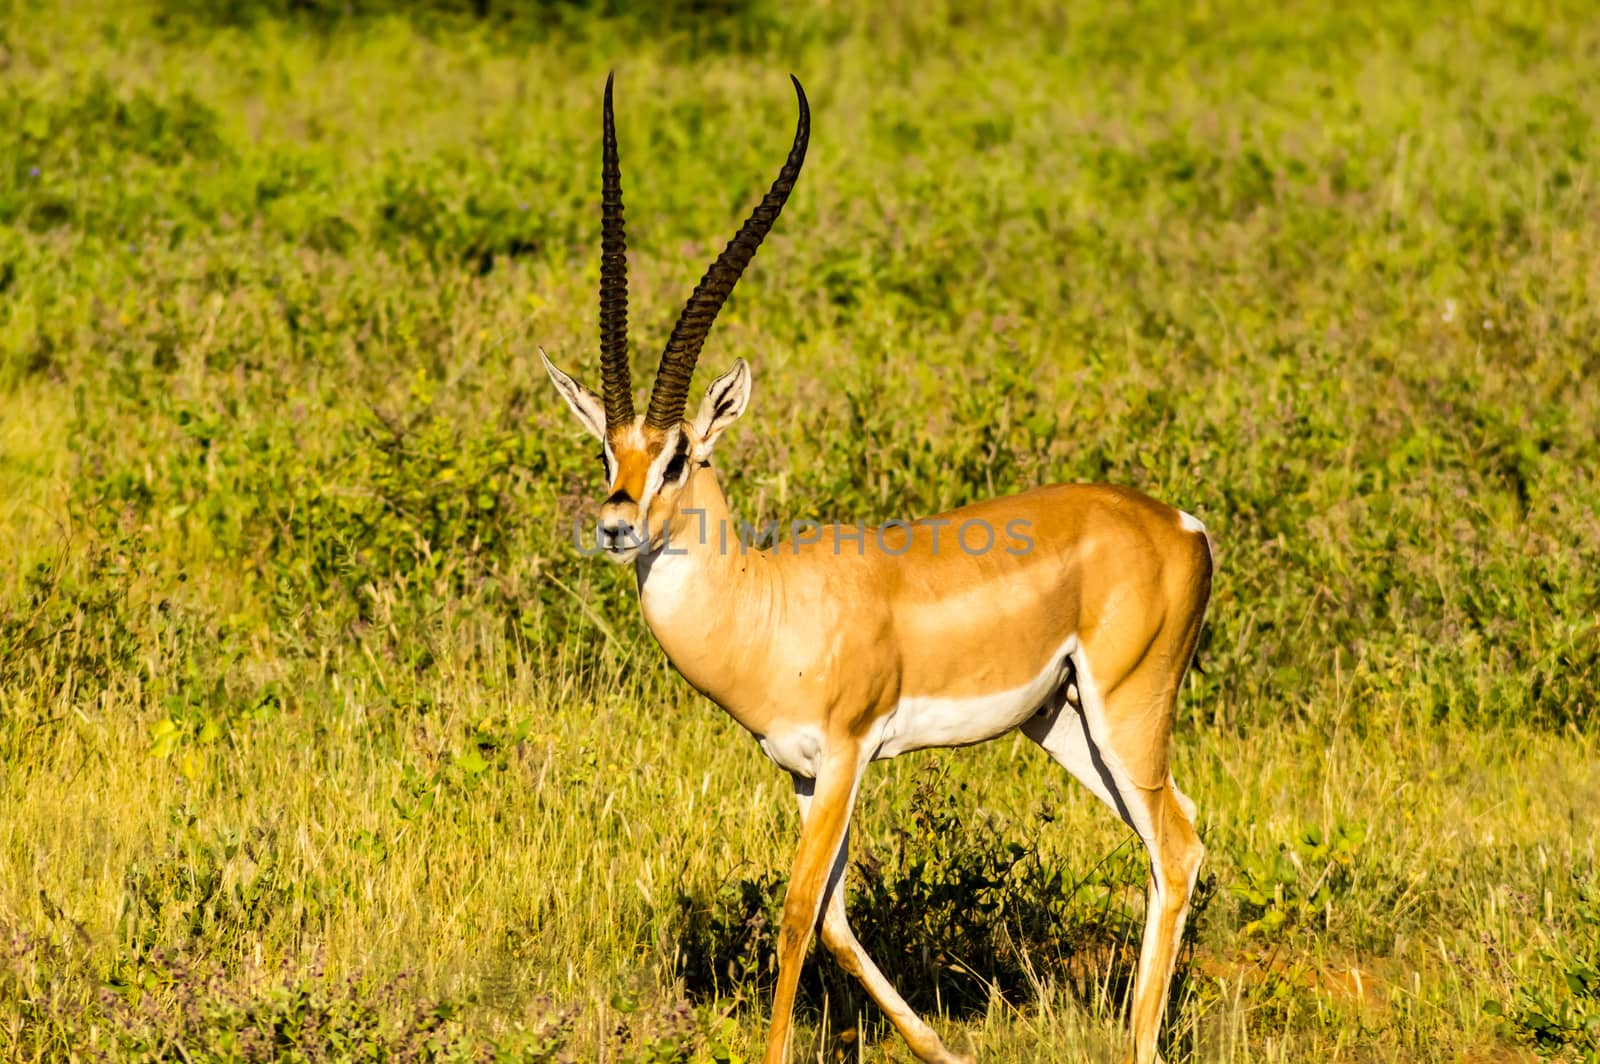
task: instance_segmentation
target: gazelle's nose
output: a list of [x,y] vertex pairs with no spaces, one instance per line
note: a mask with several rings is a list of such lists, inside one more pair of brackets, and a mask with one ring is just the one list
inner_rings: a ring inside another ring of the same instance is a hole
[[639,539],[630,523],[619,518],[608,518],[600,521],[598,528],[598,544],[601,549],[609,551],[619,551],[632,547],[640,546]]

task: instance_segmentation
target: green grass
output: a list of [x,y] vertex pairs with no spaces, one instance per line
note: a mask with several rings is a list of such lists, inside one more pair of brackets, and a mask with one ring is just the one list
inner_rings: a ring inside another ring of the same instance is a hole
[[[1249,5],[857,5],[491,6],[232,3],[27,6],[0,2],[0,1054],[9,1059],[483,1057],[523,1060],[748,1060],[759,1051],[771,978],[770,921],[797,830],[785,779],[735,726],[673,674],[639,620],[630,574],[578,555],[569,528],[595,513],[598,463],[538,369],[537,348],[595,383],[599,92],[614,66],[629,226],[636,379],[642,386],[687,291],[774,173],[792,129],[791,69],[812,96],[815,136],[797,193],[707,343],[701,382],[743,355],[756,375],[752,411],[721,449],[725,483],[741,517],[884,521],[1058,479],[1129,483],[1201,516],[1220,541],[1214,600],[1175,742],[1175,774],[1197,805],[1211,859],[1169,1018],[1168,1059],[1201,1061],[1595,1059],[1600,1052],[1597,694],[1600,689],[1600,183],[1600,22],[1585,4]],[[1127,831],[1024,741],[906,757],[870,772],[858,812],[857,931],[905,991],[937,1009],[946,1040],[996,1062],[1116,1058],[1144,876]],[[798,1059],[906,1060],[905,1048],[825,958],[805,977]]]

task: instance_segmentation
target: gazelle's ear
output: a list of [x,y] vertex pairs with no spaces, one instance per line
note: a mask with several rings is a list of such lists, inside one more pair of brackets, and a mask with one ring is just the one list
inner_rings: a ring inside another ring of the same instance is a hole
[[731,369],[709,385],[693,423],[695,434],[699,439],[694,455],[697,461],[707,460],[720,434],[744,413],[749,401],[751,392],[751,375],[744,359],[736,359]]
[[599,396],[557,368],[541,350],[540,356],[545,368],[556,388],[578,419],[595,437],[604,440],[606,425],[603,404]]

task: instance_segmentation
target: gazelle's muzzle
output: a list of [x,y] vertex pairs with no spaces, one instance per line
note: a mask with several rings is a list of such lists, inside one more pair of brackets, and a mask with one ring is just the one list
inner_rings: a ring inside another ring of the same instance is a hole
[[647,546],[646,530],[638,505],[625,491],[617,491],[601,506],[597,528],[597,546],[614,560],[625,561]]

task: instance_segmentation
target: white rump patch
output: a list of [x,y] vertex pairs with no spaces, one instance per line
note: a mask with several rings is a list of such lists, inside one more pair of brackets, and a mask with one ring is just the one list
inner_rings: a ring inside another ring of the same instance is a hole
[[1184,511],[1180,511],[1180,527],[1186,531],[1202,536],[1205,542],[1210,560],[1214,567],[1216,560],[1215,547],[1212,538],[1203,523],[1199,519]]

